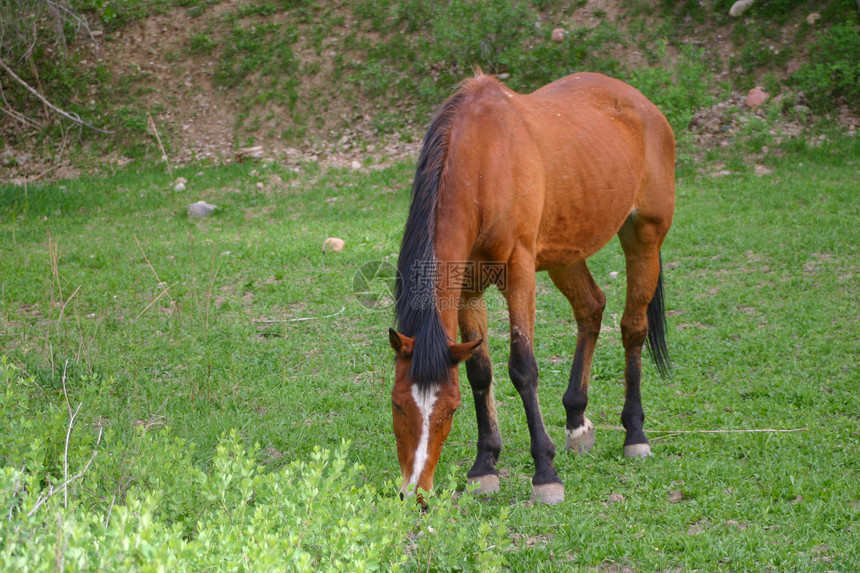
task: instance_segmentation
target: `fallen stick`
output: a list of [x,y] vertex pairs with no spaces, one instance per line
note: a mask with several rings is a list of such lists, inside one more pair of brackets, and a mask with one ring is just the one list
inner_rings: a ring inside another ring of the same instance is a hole
[[318,317],[308,317],[285,319],[255,319],[251,322],[269,324],[293,322],[299,322],[322,319],[331,318],[337,316],[341,314],[346,310],[344,305],[338,312],[329,315]]
[[[659,432],[669,434],[719,434],[742,433],[788,433],[804,431],[809,431],[808,427],[785,429],[737,429],[715,430],[671,430],[649,429],[647,433]],[[624,427],[610,426],[595,426],[595,429],[618,431],[626,431]]]

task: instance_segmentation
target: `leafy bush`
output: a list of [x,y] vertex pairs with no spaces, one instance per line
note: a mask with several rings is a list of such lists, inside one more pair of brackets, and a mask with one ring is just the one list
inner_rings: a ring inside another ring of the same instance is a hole
[[470,2],[466,0],[453,0],[438,8],[433,18],[434,58],[442,60],[447,60],[454,65],[457,70],[463,73],[468,72],[471,65],[481,65],[487,72],[496,73],[504,72],[504,65],[511,56],[511,51],[519,49],[522,40],[533,17],[527,5],[520,1],[498,0],[490,0],[486,2]]
[[550,29],[534,31],[534,41],[527,44],[527,49],[512,50],[508,53],[506,63],[511,73],[509,83],[511,87],[521,92],[530,92],[550,82],[572,73],[580,71],[588,71],[605,73],[611,75],[619,75],[619,62],[608,53],[607,47],[620,41],[617,28],[603,22],[595,28],[586,28],[582,27],[570,29],[561,43],[555,43],[550,40]]
[[860,110],[860,33],[856,24],[841,24],[832,27],[821,35],[810,50],[810,61],[795,73],[793,77],[796,87],[803,91],[811,107],[817,111],[824,112],[836,105],[844,103],[856,110]]
[[68,424],[66,407],[34,392],[33,380],[24,379],[5,358],[0,359],[0,414],[11,422],[0,438],[0,506],[5,524],[0,530],[0,570],[35,571],[58,569],[144,571],[252,570],[327,571],[394,571],[432,567],[437,571],[494,571],[503,566],[507,537],[507,512],[493,524],[483,521],[469,528],[461,523],[483,512],[482,505],[467,494],[455,499],[452,488],[429,497],[430,511],[422,515],[416,503],[403,503],[392,493],[383,493],[367,482],[364,467],[348,463],[346,443],[334,452],[316,449],[309,460],[298,460],[277,471],[267,472],[257,461],[259,448],[246,449],[235,430],[220,438],[208,472],[191,461],[190,445],[172,437],[169,429],[138,429],[132,453],[123,449],[121,442],[106,434],[93,458],[94,440],[81,439],[69,458],[69,474],[83,470],[88,457],[95,461],[81,482],[70,484],[68,507],[60,494],[48,496],[49,491],[60,492],[62,450]]
[[[709,90],[709,73],[703,62],[702,51],[689,45],[673,65],[649,68],[645,67],[637,68],[623,78],[649,98],[666,116],[677,135],[686,130],[696,110],[709,104],[712,100]],[[658,49],[660,61],[666,61],[666,44],[664,41]]]

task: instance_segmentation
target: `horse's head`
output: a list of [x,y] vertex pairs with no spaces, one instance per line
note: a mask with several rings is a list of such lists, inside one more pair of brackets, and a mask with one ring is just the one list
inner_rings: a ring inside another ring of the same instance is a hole
[[390,329],[389,334],[390,344],[396,354],[394,387],[392,393],[393,424],[399,461],[403,480],[401,488],[401,496],[415,493],[419,488],[429,492],[433,485],[433,476],[441,453],[442,447],[450,432],[454,413],[461,403],[458,379],[457,364],[468,358],[481,341],[458,344],[449,344],[450,370],[448,379],[435,383],[419,385],[409,376],[415,340]]

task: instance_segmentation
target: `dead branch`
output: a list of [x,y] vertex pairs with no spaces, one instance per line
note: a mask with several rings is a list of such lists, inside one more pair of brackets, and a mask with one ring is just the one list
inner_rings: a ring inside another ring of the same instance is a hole
[[70,120],[98,132],[106,134],[112,134],[115,132],[96,127],[84,121],[76,114],[66,112],[53,104],[35,89],[22,79],[0,58],[0,68],[7,72],[11,77],[33,95],[38,98],[41,102],[51,109]]
[[62,3],[56,3],[49,0],[42,0],[48,5],[55,9],[58,12],[63,12],[69,18],[75,21],[76,25],[76,30],[82,28],[85,30],[90,39],[95,42],[96,40],[95,36],[90,29],[86,19],[82,18]]
[[1,81],[0,84],[0,98],[3,101],[4,107],[0,110],[19,122],[25,125],[28,125],[37,129],[42,129],[44,126],[34,119],[28,117],[13,109],[7,100],[3,86]]

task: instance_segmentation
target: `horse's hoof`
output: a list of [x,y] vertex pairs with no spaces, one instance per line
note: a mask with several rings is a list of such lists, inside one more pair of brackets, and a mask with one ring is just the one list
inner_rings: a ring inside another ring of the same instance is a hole
[[531,501],[552,505],[564,501],[564,488],[562,484],[558,483],[547,483],[549,484],[534,485],[531,497]]
[[578,428],[572,430],[565,428],[566,443],[565,444],[567,451],[577,454],[584,454],[592,448],[595,442],[595,438],[594,427],[591,421],[586,417],[584,424]]
[[624,457],[629,458],[634,458],[643,459],[653,455],[650,448],[649,444],[645,443],[637,444],[625,445],[623,449]]
[[476,495],[481,495],[500,492],[499,477],[491,474],[477,477],[471,477],[467,478],[467,485],[477,484],[479,486],[472,493]]

